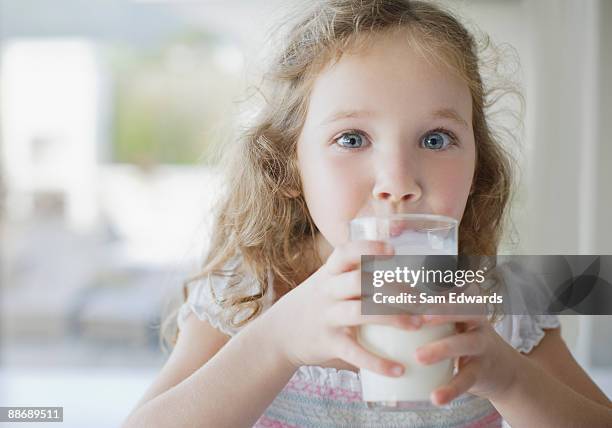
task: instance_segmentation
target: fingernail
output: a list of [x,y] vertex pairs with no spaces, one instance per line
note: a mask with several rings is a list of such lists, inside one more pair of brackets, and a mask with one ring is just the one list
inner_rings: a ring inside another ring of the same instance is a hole
[[398,365],[396,366],[394,366],[391,370],[392,374],[396,376],[399,376],[403,374],[403,367]]
[[442,389],[438,389],[438,390],[432,392],[432,396],[435,400],[436,401],[432,400],[433,403],[438,406],[442,406],[448,402],[448,394],[446,390]]
[[384,249],[385,254],[389,254],[390,255],[394,254],[394,247],[391,245],[385,242]]
[[426,362],[428,355],[427,351],[424,349],[418,348],[415,352],[414,357],[415,355],[415,359],[419,362],[422,363]]
[[430,397],[430,401],[436,406],[442,406],[444,403],[442,399],[438,393],[436,392],[438,391],[435,391],[431,393]]
[[422,325],[422,321],[421,316],[417,315],[413,316],[411,316],[410,320],[411,324],[415,327],[419,327]]

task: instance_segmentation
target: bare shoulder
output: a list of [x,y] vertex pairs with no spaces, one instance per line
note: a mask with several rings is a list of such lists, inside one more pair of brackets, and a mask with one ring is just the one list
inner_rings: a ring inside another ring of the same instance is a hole
[[183,327],[179,332],[176,344],[167,361],[154,381],[147,390],[136,406],[136,408],[168,390],[181,382],[192,374],[209,360],[229,341],[230,337],[221,332],[206,321],[199,318],[192,313],[184,320]]
[[545,329],[545,334],[541,341],[530,353],[525,355],[530,360],[536,363],[546,371],[578,392],[591,399],[609,407],[611,402],[592,380],[574,358],[561,335],[561,327],[550,329]]

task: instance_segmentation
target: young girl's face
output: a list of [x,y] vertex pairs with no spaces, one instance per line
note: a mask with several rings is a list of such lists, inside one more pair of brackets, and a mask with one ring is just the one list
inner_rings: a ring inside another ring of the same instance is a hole
[[298,141],[297,154],[305,199],[314,222],[320,231],[319,251],[325,259],[334,247],[348,240],[348,222],[372,204],[385,205],[388,212],[407,213],[431,213],[449,216],[458,220],[462,218],[472,182],[475,165],[475,145],[473,132],[471,95],[467,84],[441,65],[427,62],[408,46],[406,40],[397,35],[380,35],[367,51],[343,55],[338,63],[323,70],[316,79],[311,94],[307,117]]

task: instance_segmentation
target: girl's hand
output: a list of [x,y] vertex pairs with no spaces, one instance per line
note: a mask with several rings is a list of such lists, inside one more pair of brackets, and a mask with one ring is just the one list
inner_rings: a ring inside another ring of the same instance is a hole
[[340,358],[350,364],[389,376],[400,376],[403,372],[403,366],[399,363],[383,358],[364,349],[356,340],[357,326],[369,323],[389,325],[404,329],[417,329],[421,322],[420,317],[405,315],[361,315],[360,255],[364,254],[371,255],[393,255],[393,248],[380,241],[363,241],[350,241],[336,248],[325,264],[305,281],[285,295],[261,316],[261,321],[266,323],[275,344],[287,360],[296,368],[302,365],[316,365]]
[[[451,322],[455,323],[457,333],[445,338],[429,343],[418,348],[415,354],[416,360],[420,363],[426,365],[438,362],[445,359],[453,358],[458,371],[449,383],[434,390],[430,397],[433,404],[440,405],[446,404],[462,394],[468,392],[481,397],[490,398],[501,395],[510,388],[514,381],[516,371],[520,370],[521,360],[520,354],[497,333],[487,318],[485,308],[483,304],[481,314],[473,315],[423,315],[423,327]],[[471,305],[470,314],[478,313],[472,309],[478,305]]]

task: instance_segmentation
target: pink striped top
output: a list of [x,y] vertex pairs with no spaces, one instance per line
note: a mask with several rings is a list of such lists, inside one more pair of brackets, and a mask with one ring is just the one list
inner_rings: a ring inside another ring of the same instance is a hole
[[488,400],[469,394],[462,395],[446,406],[438,407],[426,402],[416,402],[411,406],[398,411],[384,412],[368,409],[361,398],[361,390],[358,374],[347,370],[339,370],[314,366],[302,366],[296,373],[255,424],[255,427],[272,427],[276,428],[303,427],[460,427],[468,428],[502,427],[502,417]]

